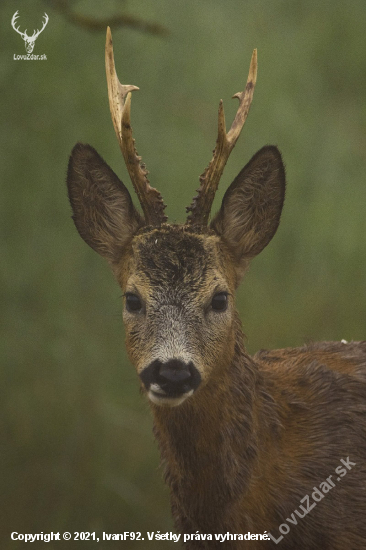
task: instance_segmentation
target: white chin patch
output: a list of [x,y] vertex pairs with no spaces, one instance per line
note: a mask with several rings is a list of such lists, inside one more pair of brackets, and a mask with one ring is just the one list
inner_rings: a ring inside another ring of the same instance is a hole
[[155,405],[173,407],[177,406],[181,404],[189,397],[193,394],[193,389],[188,392],[181,395],[177,397],[172,397],[166,396],[165,392],[156,384],[152,384],[148,392],[148,397]]

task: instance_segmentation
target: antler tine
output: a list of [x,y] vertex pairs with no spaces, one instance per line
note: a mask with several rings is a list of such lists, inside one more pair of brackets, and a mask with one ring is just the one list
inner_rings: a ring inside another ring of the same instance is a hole
[[140,88],[132,85],[123,85],[120,83],[116,73],[114,61],[112,38],[109,26],[107,29],[105,53],[106,74],[107,78],[109,103],[112,120],[118,141],[132,182],[139,199],[145,218],[146,223],[150,225],[159,225],[167,220],[164,211],[165,205],[159,192],[150,186],[147,176],[148,172],[137,153],[132,135],[132,131],[130,119],[131,99],[131,92]]
[[33,36],[33,37],[37,38],[41,33],[47,25],[49,20],[48,16],[45,12],[43,17],[44,19],[43,24],[41,30],[38,29],[34,31]]
[[17,10],[14,14],[12,18],[11,23],[14,29],[17,30],[15,26],[15,24],[19,16],[19,10]]
[[19,30],[20,29],[19,25],[17,28],[15,25],[17,22],[18,17],[19,19],[19,10],[17,10],[14,14],[11,21],[11,24],[14,30],[23,37],[26,36],[26,30],[24,33]]
[[223,104],[220,100],[218,116],[218,136],[213,154],[213,157],[208,166],[200,177],[200,186],[198,190],[198,194],[193,200],[191,204],[186,210],[191,212],[187,218],[187,224],[194,225],[207,225],[211,208],[218,185],[225,166],[231,152],[234,147],[244,125],[252,101],[257,74],[257,50],[254,49],[251,60],[249,72],[245,90],[234,95],[233,98],[239,98],[239,107],[229,131],[226,134],[226,128]]

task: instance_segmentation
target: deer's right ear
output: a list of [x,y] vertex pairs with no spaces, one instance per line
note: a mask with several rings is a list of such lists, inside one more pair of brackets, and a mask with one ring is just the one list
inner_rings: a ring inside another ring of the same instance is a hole
[[91,146],[79,143],[73,148],[68,167],[67,182],[69,198],[73,213],[73,220],[80,235],[93,249],[112,263],[117,262],[120,258],[124,247],[140,227],[144,225],[144,221],[133,205],[131,197],[127,189],[112,170]]
[[224,196],[220,210],[211,223],[211,228],[222,237],[233,254],[239,281],[249,260],[258,254],[270,241],[278,228],[285,195],[285,171],[280,152],[275,146],[266,146],[256,153],[231,184]]

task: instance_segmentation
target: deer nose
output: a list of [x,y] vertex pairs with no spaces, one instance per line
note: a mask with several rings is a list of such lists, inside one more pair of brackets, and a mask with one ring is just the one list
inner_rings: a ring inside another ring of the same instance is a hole
[[181,361],[177,360],[171,360],[166,363],[162,363],[158,370],[158,377],[163,383],[180,384],[184,384],[191,376],[190,368],[190,364],[186,364]]
[[147,390],[151,390],[157,393],[161,396],[174,397],[180,396],[197,388],[201,381],[201,377],[197,369],[192,362],[187,363],[179,359],[172,359],[164,363],[158,360],[153,362],[140,373],[140,377]]
[[181,395],[197,388],[200,381],[200,377],[198,372],[192,362],[186,363],[177,359],[172,359],[165,363],[161,363],[157,365],[156,382],[161,389],[168,395],[172,397]]

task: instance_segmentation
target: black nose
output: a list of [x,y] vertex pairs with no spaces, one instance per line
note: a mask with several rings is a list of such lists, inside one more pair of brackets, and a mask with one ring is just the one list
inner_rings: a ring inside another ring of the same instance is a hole
[[201,381],[201,377],[198,371],[192,362],[186,363],[178,359],[172,359],[164,363],[157,360],[153,362],[141,372],[140,377],[148,391],[151,385],[155,384],[164,392],[166,396],[172,397],[176,397],[193,390],[197,389]]
[[161,364],[158,369],[158,379],[163,383],[181,384],[186,382],[191,376],[190,368],[190,364],[186,365],[186,364],[178,360],[172,360]]

